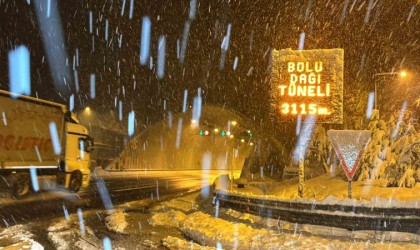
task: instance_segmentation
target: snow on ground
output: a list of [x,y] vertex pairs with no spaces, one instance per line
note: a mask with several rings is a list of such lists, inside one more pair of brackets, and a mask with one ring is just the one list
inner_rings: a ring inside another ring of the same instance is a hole
[[95,234],[91,228],[83,224],[84,232],[84,236],[81,229],[79,220],[77,214],[73,214],[69,216],[69,220],[62,218],[54,221],[47,229],[48,233],[48,238],[57,250],[61,250],[72,249],[91,250],[98,249],[102,243],[96,238]]
[[202,246],[193,242],[189,242],[183,239],[182,239],[175,237],[167,236],[169,237],[165,237],[162,241],[163,246],[169,249],[174,250],[181,250],[185,249],[194,250],[208,250],[215,249],[217,248],[211,247]]
[[121,204],[115,205],[115,209],[120,210],[124,210],[125,212],[134,211],[144,211],[155,202],[154,200],[150,199],[143,199],[145,200],[141,200],[126,202]]
[[[183,212],[183,204],[175,199],[165,203],[168,204],[178,204],[179,207],[158,206],[150,221],[153,226],[175,227],[190,239],[203,246],[218,247],[225,249],[287,249],[291,248],[298,249],[413,249],[419,249],[420,236],[415,234],[395,232],[353,231],[337,228],[305,224],[303,225],[270,218],[264,218],[259,216],[223,208],[220,209],[220,218],[216,218],[210,209],[209,214],[193,209]],[[163,244],[170,249],[187,249],[186,244],[192,243],[172,237],[162,239]],[[193,249],[199,246],[193,245]]]
[[174,210],[170,210],[166,212],[159,212],[154,214],[151,218],[151,224],[155,226],[161,225],[162,226],[166,226],[179,227],[179,222],[184,220],[187,217],[183,212]]
[[162,226],[166,226],[179,227],[179,222],[184,220],[186,218],[186,214],[192,211],[196,211],[198,208],[198,204],[196,204],[196,200],[199,194],[200,193],[194,193],[192,194],[163,202],[162,202],[151,208],[150,210],[153,214],[151,218],[151,224],[155,226],[161,225]]
[[[412,188],[384,187],[383,183],[379,180],[369,180],[365,181],[352,181],[352,196],[358,200],[367,200],[369,201],[376,197],[386,199],[392,198],[404,201],[420,200],[420,189]],[[325,174],[324,175],[305,181],[304,198],[314,198],[312,199],[322,200],[330,196],[336,197],[338,199],[346,199],[348,196],[348,182],[338,177]],[[297,187],[298,183],[296,179],[291,181],[280,182],[269,190],[269,194],[271,194],[286,199],[292,199],[297,197]]]
[[284,235],[277,234],[273,231],[269,231],[265,229],[254,229],[247,225],[240,223],[235,223],[223,220],[201,212],[197,212],[188,216],[181,224],[180,230],[188,236],[203,245],[214,246],[220,244],[225,248],[231,249],[232,248],[266,248],[266,249],[270,248],[274,249],[275,246],[279,247],[284,241]]
[[105,223],[108,230],[117,233],[125,233],[125,229],[128,225],[126,218],[127,214],[122,210],[112,210],[107,212],[109,214],[105,219]]
[[[150,211],[153,212],[165,211],[169,209],[173,209],[180,210],[184,212],[188,212],[190,211],[197,210],[198,209],[198,205],[196,202],[197,199],[199,194],[198,192],[193,192],[189,194],[179,197],[165,201],[163,201],[157,204],[150,208]],[[195,190],[198,191],[200,190]]]
[[0,249],[6,249],[10,250],[19,249],[29,249],[38,250],[45,249],[42,245],[37,242],[33,240],[34,235],[25,229],[24,225],[17,225],[3,229],[0,233]]
[[220,213],[226,215],[243,222],[269,229],[284,232],[294,232],[295,230],[316,236],[321,236],[328,237],[333,236],[338,238],[369,241],[386,241],[393,242],[391,241],[408,242],[420,242],[420,235],[410,233],[386,231],[373,231],[367,230],[351,231],[340,228],[323,226],[317,225],[292,223],[277,219],[269,218],[265,218],[255,215],[247,213],[243,213],[230,209],[221,208]]
[[[202,212],[195,212],[184,217],[180,216],[173,218],[166,216],[165,218],[175,219],[178,225],[183,234],[204,246],[208,246],[215,247],[219,246],[225,249],[288,249],[292,248],[297,249],[395,249],[418,249],[419,245],[411,243],[393,242],[386,242],[385,236],[380,239],[371,241],[367,240],[360,241],[350,238],[340,238],[322,237],[304,234],[304,231],[299,226],[292,232],[287,232],[262,228],[255,228],[240,222],[235,221],[233,222],[218,218]],[[175,244],[179,241],[175,239],[170,239],[171,244]],[[183,249],[174,247],[169,249]],[[163,242],[170,241],[165,238]],[[168,211],[167,213],[173,213],[173,211]],[[179,244],[186,244],[185,241]]]
[[267,182],[251,183],[244,188],[239,188],[235,186],[231,189],[223,190],[229,193],[241,195],[249,197],[262,198],[312,204],[323,204],[330,205],[335,204],[353,206],[355,205],[369,207],[397,207],[420,208],[420,189],[414,188],[382,187],[380,183],[376,182],[360,181],[352,182],[352,199],[348,199],[348,182],[338,177],[332,176],[329,173],[321,176],[305,181],[304,195],[302,199],[297,197],[298,183],[297,179],[291,179],[280,182]]
[[188,212],[192,210],[197,210],[198,206],[195,201],[197,194],[192,194],[194,195],[190,195],[183,197],[178,198],[163,202],[152,208],[151,211],[157,211],[171,209],[171,208],[183,211],[184,212]]

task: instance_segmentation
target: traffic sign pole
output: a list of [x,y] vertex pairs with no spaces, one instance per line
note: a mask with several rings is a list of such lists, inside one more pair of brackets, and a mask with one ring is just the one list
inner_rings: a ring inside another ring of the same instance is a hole
[[301,198],[303,198],[304,182],[304,162],[305,161],[301,160],[299,162],[299,177],[298,192],[298,196]]
[[299,146],[299,175],[298,192],[298,196],[301,198],[303,198],[304,188],[305,174],[305,170],[303,153],[301,152],[302,148],[302,146]]
[[350,198],[351,200],[352,196],[352,181],[350,181],[352,180],[348,181],[348,198]]

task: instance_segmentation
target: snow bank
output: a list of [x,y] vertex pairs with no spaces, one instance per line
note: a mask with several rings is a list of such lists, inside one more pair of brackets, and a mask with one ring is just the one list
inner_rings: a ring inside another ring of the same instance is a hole
[[[31,240],[28,240],[10,245],[4,247],[4,249],[10,250],[19,249],[26,249],[37,250],[44,249],[44,247],[42,245],[35,241],[30,239]],[[0,249],[3,249],[1,246]]]
[[93,231],[90,227],[84,226],[85,230],[85,235],[82,235],[80,228],[79,220],[77,214],[73,214],[69,216],[69,220],[62,218],[53,222],[47,229],[48,233],[48,238],[49,240],[57,250],[77,249],[90,250],[94,250],[98,248],[101,244],[97,239]]
[[114,206],[115,209],[119,210],[123,210],[127,212],[132,211],[144,211],[155,202],[156,201],[154,201],[150,199],[142,199],[144,200],[139,200],[127,202],[120,204]]
[[189,212],[193,210],[197,210],[198,209],[198,205],[193,201],[184,200],[180,199],[174,199],[169,201],[160,203],[160,204],[152,208],[151,211],[158,211],[170,209],[175,209],[180,210],[184,212]]
[[273,219],[269,219],[244,213],[240,213],[233,210],[226,210],[222,209],[222,213],[228,214],[233,217],[248,221],[253,225],[261,228],[256,228],[237,221],[231,222],[200,212],[196,212],[189,215],[186,215],[179,211],[169,211],[155,214],[151,219],[153,225],[171,226],[176,227],[185,235],[201,245],[194,244],[181,239],[168,236],[162,240],[162,244],[169,249],[211,249],[202,246],[219,247],[223,249],[341,249],[418,249],[418,245],[410,243],[419,242],[420,236],[414,234],[394,232],[356,231],[349,231],[343,229],[311,225],[302,225]]
[[[385,249],[399,249],[403,250],[414,249],[418,249],[419,245],[409,243],[379,242],[348,240],[331,239],[331,237],[321,237],[304,235],[298,227],[294,233],[283,233],[276,230],[256,229],[244,224],[226,221],[200,212],[196,212],[188,216],[181,224],[180,230],[195,241],[203,245],[214,246],[218,245],[225,249],[292,249]],[[383,240],[387,237],[391,237],[391,234],[385,234],[378,241]],[[399,237],[404,237],[402,233]],[[370,231],[368,233],[375,233]]]
[[98,250],[101,245],[97,242],[90,239],[84,237],[79,234],[74,230],[70,230],[68,231],[56,232],[52,232],[48,233],[48,237],[51,242],[57,250],[79,249],[80,250]]
[[33,234],[26,230],[25,229],[23,225],[14,225],[16,226],[9,227],[0,232],[0,245],[4,247],[6,248],[4,249],[26,249],[41,250],[45,248],[39,243],[34,240],[33,241],[34,236]]
[[253,248],[278,249],[278,246],[283,245],[285,240],[284,235],[280,235],[265,229],[254,229],[244,224],[229,222],[200,212],[196,212],[188,216],[187,219],[181,222],[180,230],[185,234],[203,245],[215,246],[219,243],[222,247],[227,249],[236,248],[239,246],[242,248]]
[[187,216],[182,212],[173,210],[170,210],[166,212],[161,212],[153,214],[152,218],[151,219],[151,224],[154,226],[166,226],[179,227],[179,223],[184,220],[185,220]]
[[295,230],[316,236],[323,236],[328,237],[333,236],[338,238],[342,238],[368,241],[366,240],[379,241],[384,241],[413,242],[419,242],[420,238],[420,235],[409,233],[386,231],[371,231],[367,230],[351,231],[340,228],[323,226],[319,225],[303,224],[292,223],[278,219],[266,218],[246,213],[242,213],[231,209],[220,209],[221,213],[232,217],[239,220],[252,223],[254,225],[259,225],[262,227],[283,232],[292,232]]
[[224,174],[219,176],[218,176],[213,183],[213,187],[217,189],[228,189],[231,183],[230,179],[229,174]]
[[327,174],[305,181],[304,198],[297,198],[298,183],[297,180],[291,180],[275,183],[259,183],[259,186],[265,185],[267,187],[260,187],[259,190],[268,190],[264,193],[259,193],[252,189],[248,188],[241,189],[235,188],[230,190],[224,189],[218,189],[217,192],[252,198],[273,200],[291,202],[296,202],[314,205],[340,205],[369,207],[391,208],[395,207],[402,208],[420,208],[419,194],[418,189],[412,188],[387,188],[374,185],[374,182],[359,181],[353,182],[352,187],[353,191],[353,199],[347,198],[348,194],[348,183],[339,178]]
[[175,249],[173,250],[180,249],[200,250],[207,250],[216,249],[213,247],[208,247],[202,246],[192,242],[189,242],[185,240],[177,238],[178,237],[166,236],[162,241],[163,246],[169,249]]
[[197,193],[192,194],[162,202],[152,207],[149,211],[156,212],[167,211],[168,209],[172,209],[179,210],[185,213],[186,213],[197,210],[199,206],[196,202],[197,198],[199,195],[198,191]]
[[74,237],[73,233],[69,230],[70,231],[53,232],[49,232],[48,235],[48,237],[51,242],[57,250],[61,250],[70,249],[70,243],[69,239],[73,238]]
[[126,216],[127,214],[122,210],[111,210],[113,211],[109,211],[109,215],[105,218],[105,223],[108,230],[117,233],[125,233],[125,229],[128,225],[128,224],[126,220]]

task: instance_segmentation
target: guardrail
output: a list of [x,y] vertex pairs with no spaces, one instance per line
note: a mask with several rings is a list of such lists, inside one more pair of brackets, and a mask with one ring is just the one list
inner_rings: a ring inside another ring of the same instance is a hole
[[243,195],[229,194],[228,192],[220,190],[215,190],[215,201],[219,201],[220,206],[230,208],[242,212],[246,212],[264,217],[268,217],[301,224],[311,224],[335,227],[351,230],[366,230],[389,231],[394,231],[416,233],[420,233],[420,209],[414,208],[374,207],[339,205],[313,204],[297,202],[298,201],[288,201],[250,197]]

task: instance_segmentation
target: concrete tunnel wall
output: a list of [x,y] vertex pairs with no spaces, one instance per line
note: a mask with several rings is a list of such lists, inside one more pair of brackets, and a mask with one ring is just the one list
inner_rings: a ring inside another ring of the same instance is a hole
[[[128,144],[120,155],[108,168],[119,170],[147,169],[152,170],[183,170],[208,168],[211,169],[241,169],[245,160],[252,152],[257,150],[258,146],[256,142],[258,135],[257,128],[253,127],[243,119],[237,115],[225,109],[211,106],[203,106],[200,121],[198,128],[193,128],[191,122],[191,111],[184,114],[177,114],[172,116],[172,123],[168,117],[135,136]],[[232,139],[227,136],[223,137],[219,134],[223,130],[227,131],[227,127],[228,121],[237,121],[237,126],[231,126],[231,132],[235,137]],[[256,135],[252,137],[248,137],[246,142],[240,142],[239,134],[250,129]],[[199,136],[200,129],[213,132],[214,128],[218,128],[220,132],[209,136]],[[178,124],[182,124],[179,129],[180,133],[180,140],[179,147],[176,146],[178,128]],[[235,157],[235,147],[238,151]]]

